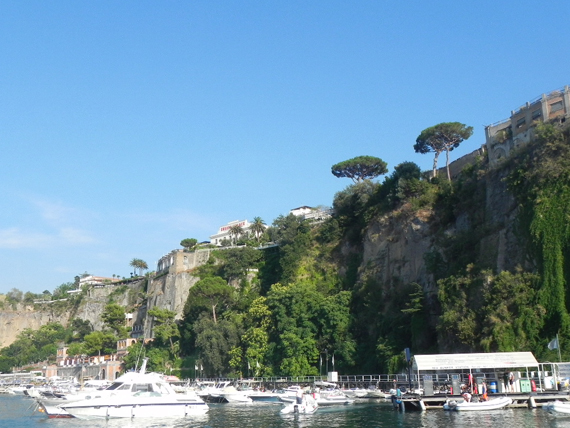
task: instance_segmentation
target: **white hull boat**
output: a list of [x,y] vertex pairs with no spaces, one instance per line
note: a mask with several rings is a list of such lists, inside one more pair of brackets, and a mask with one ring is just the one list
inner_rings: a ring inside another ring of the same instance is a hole
[[195,394],[177,394],[169,384],[164,380],[162,376],[155,373],[145,373],[146,359],[140,372],[129,372],[120,377],[106,389],[84,399],[62,403],[57,407],[74,417],[85,419],[132,418],[160,418],[183,417],[193,415],[202,415],[208,411],[208,405]]
[[319,406],[342,405],[353,404],[355,399],[349,398],[343,394],[339,392],[334,392],[332,393],[315,393],[313,396],[315,400]]
[[253,401],[254,402],[273,402],[273,403],[282,401],[280,399],[283,394],[274,392],[267,392],[256,391],[248,393],[248,395]]
[[151,392],[142,392],[129,397],[114,397],[111,399],[102,399],[84,400],[64,405],[58,406],[66,411],[74,417],[82,419],[136,418],[173,418],[205,414],[208,410],[207,404],[201,400],[186,400],[182,397],[171,397]]
[[365,398],[389,398],[391,394],[386,394],[386,393],[378,389],[368,389],[366,394],[362,397]]
[[59,405],[64,403],[66,401],[63,399],[47,399],[37,399],[40,411],[44,413],[50,418],[72,418],[73,416],[59,406]]
[[241,391],[232,386],[230,386],[225,388],[220,394],[228,403],[252,403],[253,401],[247,394],[245,391]]
[[292,414],[296,413],[301,414],[312,414],[318,409],[318,405],[314,399],[309,396],[303,397],[301,405],[295,402],[287,405],[279,412],[282,414]]
[[564,402],[557,400],[556,401],[548,403],[543,406],[543,408],[553,414],[570,414],[570,402]]
[[497,397],[487,401],[469,402],[464,401],[460,402],[454,400],[450,400],[444,404],[443,409],[445,410],[468,411],[484,411],[501,409],[511,404],[512,403],[512,399],[508,397]]
[[360,388],[355,388],[353,389],[343,389],[341,390],[347,397],[352,398],[364,398],[368,395],[368,390]]

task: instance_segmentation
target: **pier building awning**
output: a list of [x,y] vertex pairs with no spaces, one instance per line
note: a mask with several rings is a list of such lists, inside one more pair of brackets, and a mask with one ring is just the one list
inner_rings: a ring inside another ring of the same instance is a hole
[[530,367],[538,367],[539,363],[531,352],[500,352],[496,353],[480,353],[458,354],[438,354],[416,355],[413,358],[413,371],[450,371],[468,369],[485,369],[498,368],[500,369]]

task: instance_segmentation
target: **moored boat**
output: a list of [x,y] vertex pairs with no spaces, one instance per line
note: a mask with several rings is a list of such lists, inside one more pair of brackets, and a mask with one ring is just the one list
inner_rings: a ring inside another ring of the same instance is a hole
[[226,386],[219,394],[229,403],[252,403],[253,401],[248,394],[248,391],[239,390],[233,386]]
[[563,402],[559,400],[554,400],[556,401],[550,402],[548,403],[543,406],[543,409],[553,414],[570,414],[570,402]]
[[39,407],[38,411],[42,412],[51,419],[54,418],[72,418],[73,416],[59,406],[61,404],[66,400],[54,398],[55,399],[48,399],[45,398],[41,399],[36,399]]
[[449,400],[444,404],[443,409],[445,410],[468,411],[484,411],[501,409],[511,404],[512,403],[512,399],[508,397],[498,397],[485,401],[471,402],[463,401]]
[[311,414],[315,412],[318,408],[318,403],[309,395],[303,396],[303,398],[301,403],[294,402],[287,405],[279,412],[282,414],[290,414],[294,413],[305,414]]
[[155,373],[145,373],[146,361],[139,372],[129,372],[118,378],[113,384],[103,391],[97,391],[96,396],[81,400],[61,403],[57,408],[61,409],[75,417],[83,419],[132,418],[160,418],[181,417],[205,414],[208,410],[208,405],[195,394],[177,394],[168,383],[159,375]]

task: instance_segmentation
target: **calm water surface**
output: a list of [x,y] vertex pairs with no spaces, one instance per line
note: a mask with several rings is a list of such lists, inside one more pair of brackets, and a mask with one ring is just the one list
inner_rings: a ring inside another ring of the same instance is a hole
[[459,413],[434,410],[422,413],[418,412],[401,413],[394,411],[388,402],[371,402],[331,408],[320,408],[314,415],[280,415],[279,410],[283,407],[278,404],[266,404],[244,405],[216,404],[210,405],[210,411],[206,415],[192,419],[132,420],[87,421],[75,419],[49,419],[37,410],[33,399],[15,396],[0,396],[0,428],[123,428],[162,428],[166,427],[181,428],[247,428],[251,427],[284,428],[307,428],[320,427],[343,428],[361,427],[365,428],[388,427],[414,428],[419,427],[460,427],[464,428],[503,427],[515,428],[538,427],[570,427],[570,417],[555,417],[542,410],[515,409],[491,411],[486,413]]

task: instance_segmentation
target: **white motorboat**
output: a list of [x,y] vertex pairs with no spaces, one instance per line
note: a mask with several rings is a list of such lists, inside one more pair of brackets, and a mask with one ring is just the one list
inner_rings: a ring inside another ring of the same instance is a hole
[[248,393],[249,391],[238,390],[233,386],[226,386],[219,394],[229,403],[251,403],[254,401],[249,397]]
[[264,391],[249,391],[248,396],[255,402],[280,402],[283,395],[284,394],[280,392]]
[[199,388],[196,392],[197,395],[205,401],[214,403],[227,402],[227,400],[221,395],[224,389],[231,385],[231,381],[223,381],[218,383],[212,382],[203,382],[199,383]]
[[294,402],[286,405],[280,412],[282,414],[290,414],[294,413],[303,414],[312,414],[318,409],[318,405],[316,401],[309,395],[305,395],[302,400],[301,404]]
[[154,373],[145,373],[146,360],[139,372],[129,372],[120,377],[110,386],[106,389],[95,393],[92,397],[81,400],[62,403],[57,407],[75,417],[83,419],[133,418],[152,418],[181,417],[205,414],[208,410],[208,405],[195,394],[177,394],[161,375]]
[[318,405],[321,406],[338,405],[342,405],[353,404],[355,400],[348,397],[338,390],[334,392],[328,393],[324,392],[314,393],[314,398]]
[[339,405],[352,404],[354,403],[354,399],[346,396],[344,392],[339,389],[337,384],[328,382],[319,381],[314,383],[315,387],[313,394],[313,397],[316,401],[319,406]]
[[511,404],[512,403],[512,399],[508,397],[498,397],[485,401],[471,402],[463,401],[449,400],[444,404],[443,409],[445,410],[468,411],[484,411],[501,409]]
[[368,392],[362,397],[365,398],[388,398],[392,395],[390,393],[386,393],[379,389],[372,386],[365,390]]
[[[104,389],[98,389],[97,386],[103,383],[98,383],[92,384],[86,384],[84,389],[65,392],[65,393],[57,389],[42,391],[37,395],[33,395],[37,402],[38,402],[40,411],[46,414],[50,418],[71,418],[73,416],[59,406],[63,404],[68,404],[71,402],[89,399],[98,398],[109,395]],[[127,390],[124,394],[130,394]]]
[[349,389],[341,389],[341,390],[347,397],[352,398],[364,398],[368,395],[368,390],[360,388],[351,388]]
[[33,388],[33,384],[28,384],[24,385],[17,385],[8,387],[8,393],[14,395],[27,395],[25,392],[29,389]]
[[570,414],[570,402],[563,402],[559,400],[557,400],[553,402],[550,402],[544,405],[543,408],[544,409],[553,414]]
[[39,407],[39,411],[44,413],[50,418],[72,418],[73,416],[63,409],[59,407],[60,404],[64,404],[66,400],[62,398],[53,398],[49,399],[45,398],[38,398],[37,400]]

